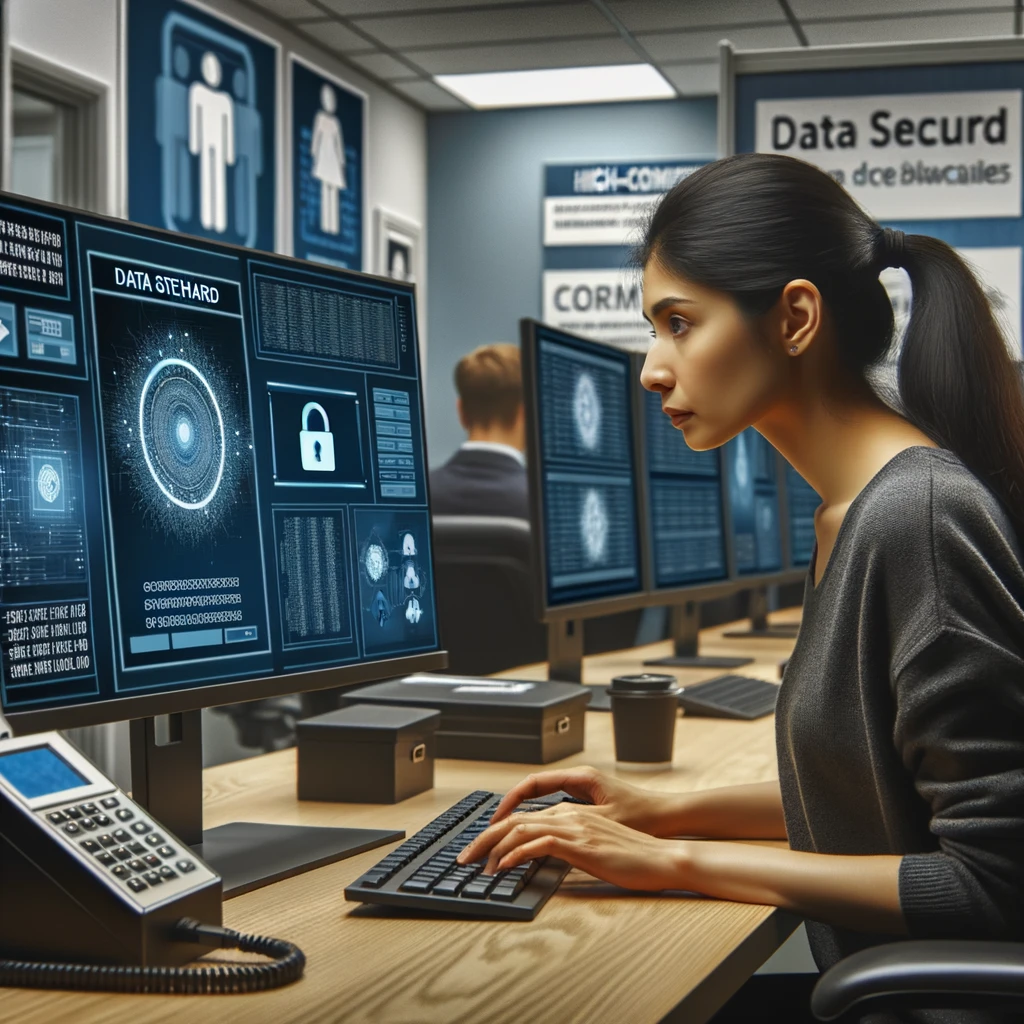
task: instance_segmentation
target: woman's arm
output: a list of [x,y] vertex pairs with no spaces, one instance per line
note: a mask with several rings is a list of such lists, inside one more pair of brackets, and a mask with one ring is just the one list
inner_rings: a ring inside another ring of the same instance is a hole
[[491,826],[458,857],[462,864],[486,858],[486,873],[494,873],[542,856],[555,856],[598,878],[623,887],[645,891],[691,890],[722,899],[778,906],[841,927],[906,935],[899,893],[900,856],[848,856],[813,854],[747,844],[656,839],[610,819],[597,808],[563,804],[545,811],[513,815]]
[[661,793],[637,787],[587,766],[565,770],[553,770],[532,774],[507,793],[492,816],[492,823],[504,820],[524,801],[561,791],[594,804],[602,815],[636,830],[657,836],[699,836],[711,838],[786,838],[779,782],[719,788],[693,793]]

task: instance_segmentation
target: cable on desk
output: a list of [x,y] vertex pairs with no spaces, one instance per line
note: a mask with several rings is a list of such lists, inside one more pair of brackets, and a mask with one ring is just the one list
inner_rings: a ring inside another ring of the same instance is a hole
[[239,933],[230,929],[207,925],[190,919],[183,919],[175,926],[174,937],[178,940],[241,950],[274,958],[271,963],[222,965],[189,969],[181,967],[102,965],[30,962],[0,959],[0,987],[18,987],[160,994],[237,994],[275,989],[298,981],[304,972],[305,956],[297,946],[285,940]]

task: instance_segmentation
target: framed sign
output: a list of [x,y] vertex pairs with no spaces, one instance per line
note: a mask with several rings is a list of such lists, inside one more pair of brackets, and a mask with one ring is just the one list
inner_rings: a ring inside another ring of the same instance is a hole
[[276,203],[275,153],[279,48],[276,43],[202,7],[179,0],[129,0],[127,7],[127,175],[129,220],[273,252],[275,245]]
[[378,206],[375,212],[376,228],[376,251],[375,272],[379,275],[412,283],[418,282],[419,274],[421,228],[418,223]]
[[292,109],[292,199],[293,255],[356,270],[363,270],[367,105],[367,95],[293,54],[290,58]]

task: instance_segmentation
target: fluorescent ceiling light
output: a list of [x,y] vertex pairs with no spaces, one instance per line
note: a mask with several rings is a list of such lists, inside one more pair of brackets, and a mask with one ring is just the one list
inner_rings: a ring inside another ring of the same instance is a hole
[[671,84],[650,64],[634,64],[448,75],[434,76],[437,83],[476,109],[592,103],[673,98],[677,95]]

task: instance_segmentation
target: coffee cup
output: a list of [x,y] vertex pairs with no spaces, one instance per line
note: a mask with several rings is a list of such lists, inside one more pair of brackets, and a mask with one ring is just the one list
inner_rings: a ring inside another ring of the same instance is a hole
[[637,675],[620,676],[613,679],[608,689],[612,712],[617,767],[627,770],[654,771],[670,768],[672,763],[674,736],[680,689],[674,676],[642,672]]

